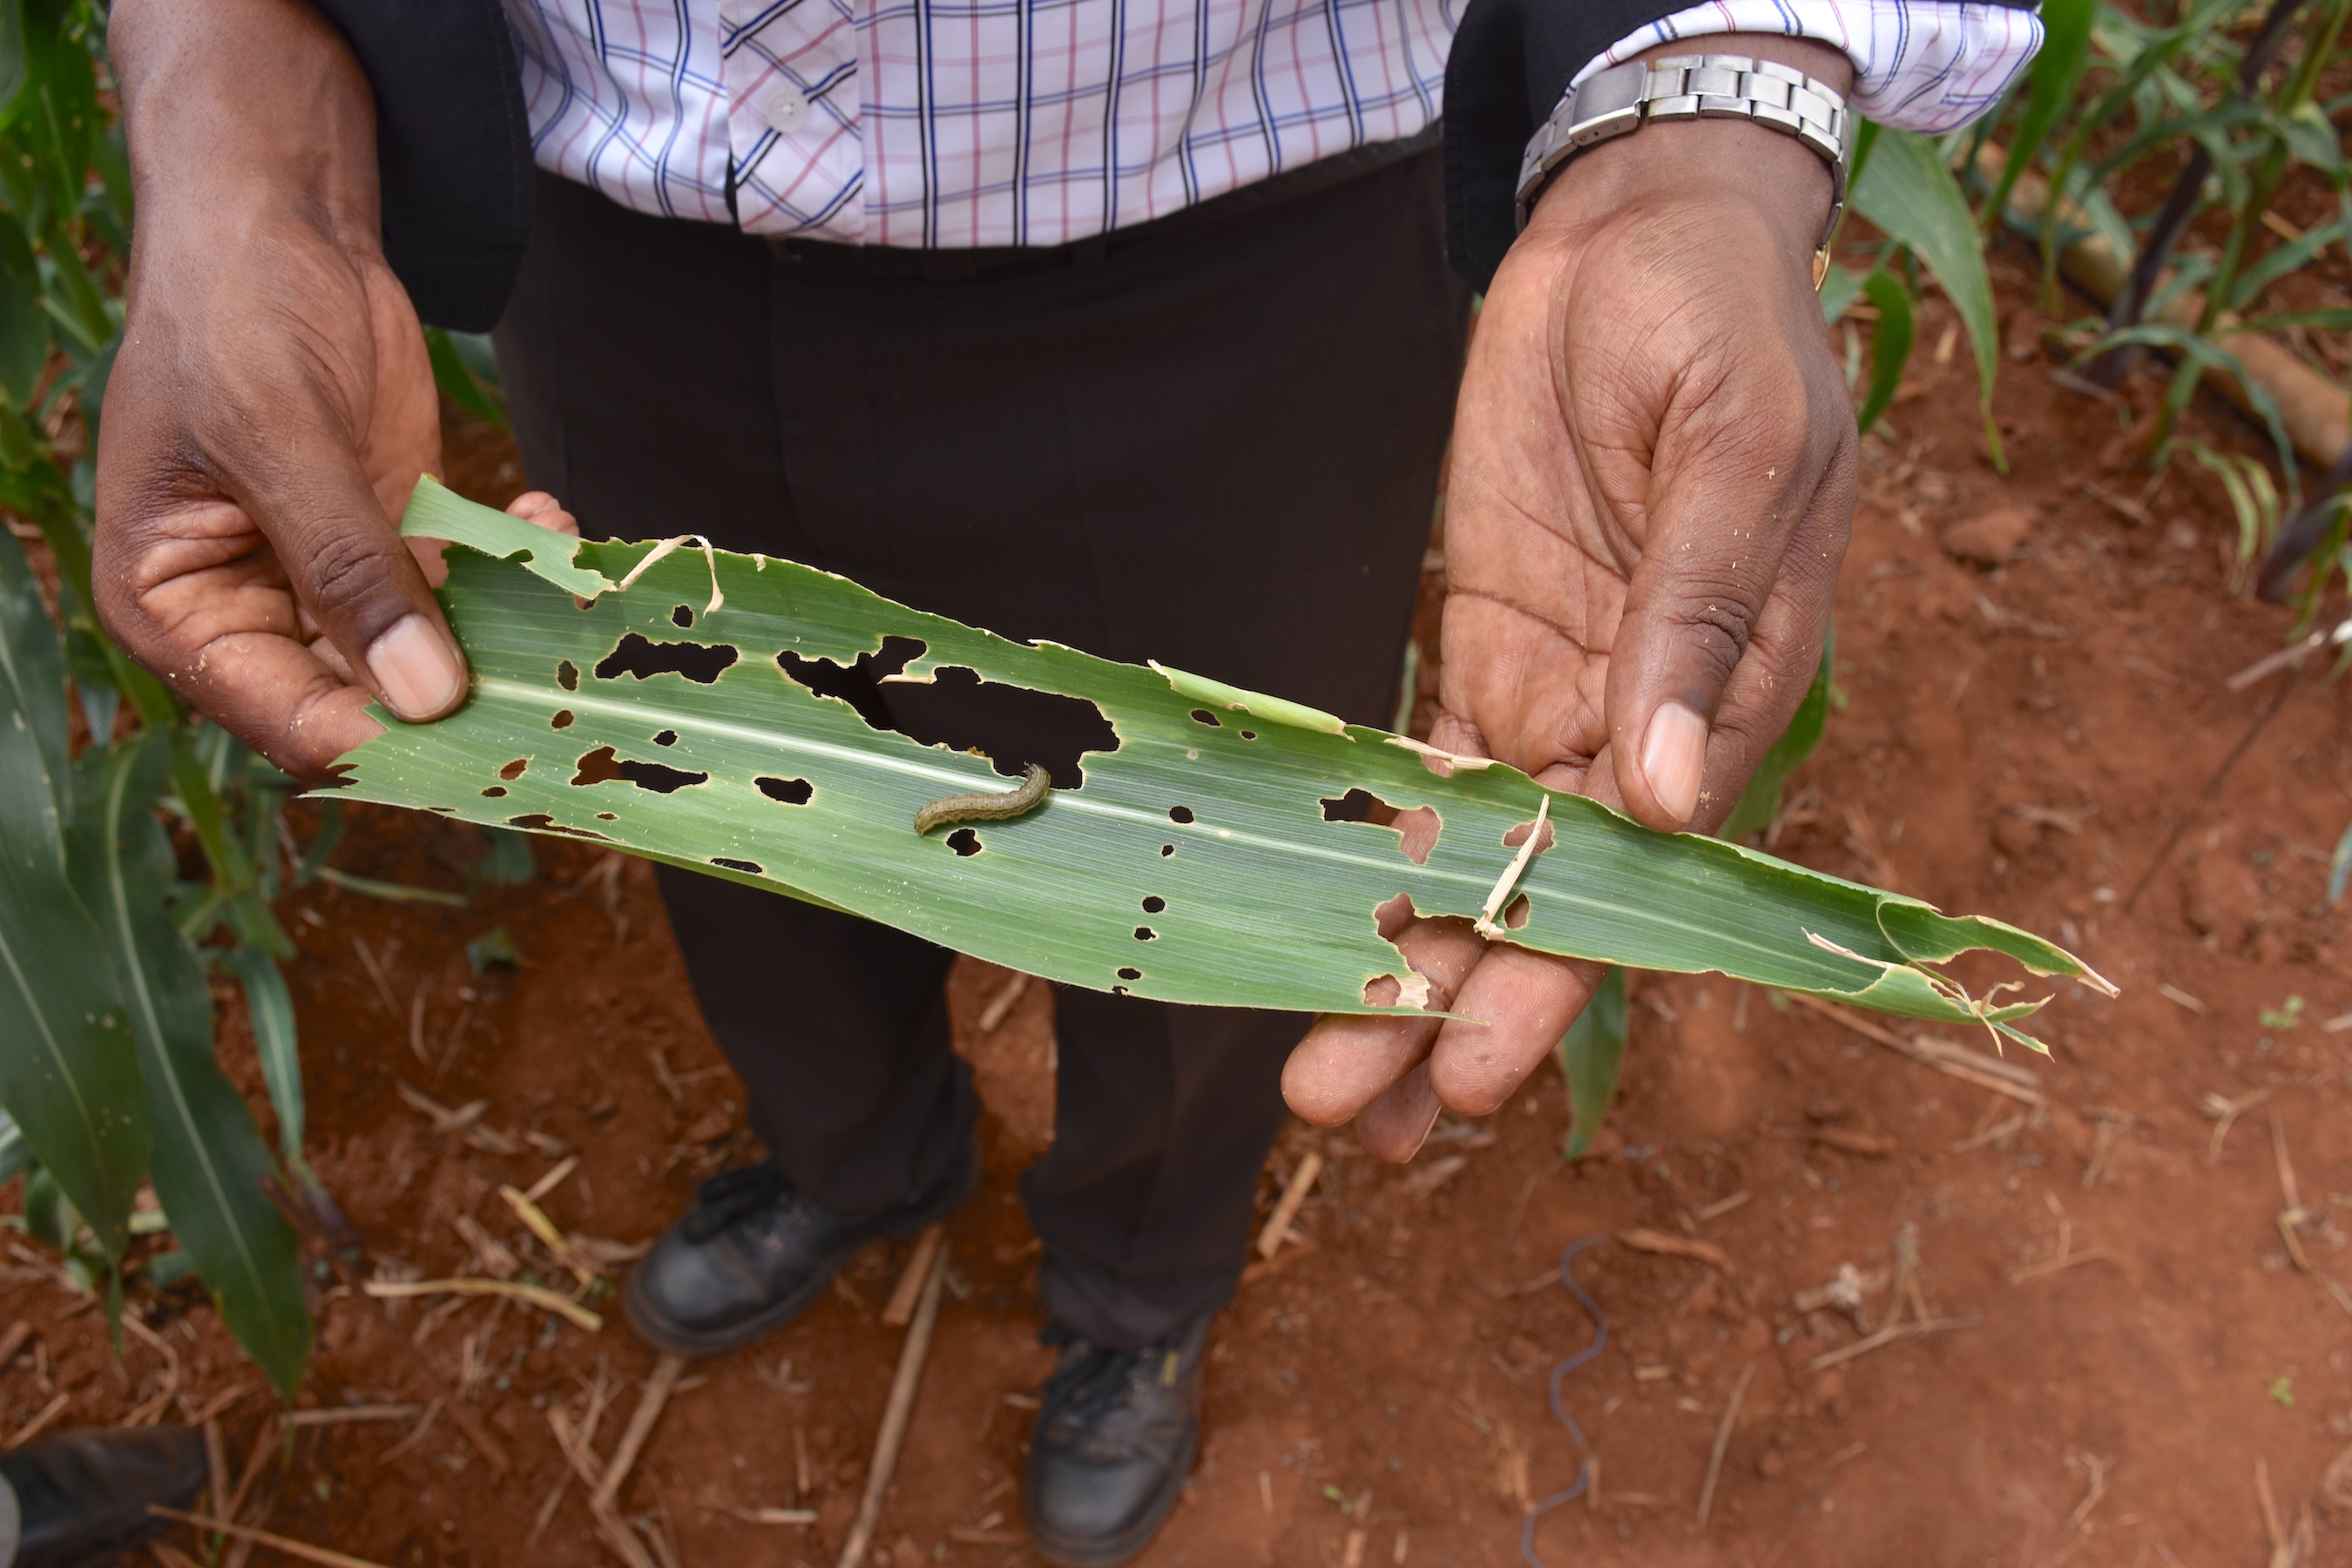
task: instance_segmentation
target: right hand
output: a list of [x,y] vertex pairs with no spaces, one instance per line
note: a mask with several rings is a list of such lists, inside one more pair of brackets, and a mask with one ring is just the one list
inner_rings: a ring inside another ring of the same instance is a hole
[[[400,539],[394,522],[419,476],[440,463],[437,396],[417,317],[383,256],[378,234],[372,100],[341,38],[291,0],[226,0],[202,8],[123,0],[110,23],[139,205],[124,336],[108,391],[97,477],[96,609],[119,645],[188,701],[290,773],[316,778],[337,756],[381,732],[368,702],[414,722],[449,713],[467,692],[466,665],[429,588],[438,546]],[[268,90],[252,89],[256,58],[277,61]]]

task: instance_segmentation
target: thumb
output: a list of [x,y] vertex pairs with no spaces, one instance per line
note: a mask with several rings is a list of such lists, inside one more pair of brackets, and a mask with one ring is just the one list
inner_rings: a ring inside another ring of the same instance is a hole
[[238,500],[269,540],[299,604],[347,662],[357,682],[367,687],[394,716],[411,723],[442,717],[460,705],[467,689],[466,664],[418,563],[380,502],[345,439],[328,425],[289,442],[287,449],[329,454],[311,463],[281,467],[236,485]]
[[[1654,472],[1646,534],[1611,652],[1605,695],[1614,775],[1627,811],[1647,826],[1670,831],[1720,819],[1802,694],[1803,683],[1786,680],[1780,666],[1819,655],[1842,550],[1816,550],[1807,542],[1823,531],[1822,461],[1789,451],[1785,442],[1743,440],[1735,436],[1697,442]],[[1751,662],[1751,647],[1771,658]],[[1743,661],[1773,668],[1743,670]]]

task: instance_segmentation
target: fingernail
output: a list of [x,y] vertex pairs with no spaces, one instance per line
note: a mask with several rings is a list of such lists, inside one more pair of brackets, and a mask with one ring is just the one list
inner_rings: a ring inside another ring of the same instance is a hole
[[1656,709],[1646,733],[1641,755],[1643,773],[1660,805],[1678,821],[1687,822],[1695,813],[1703,775],[1708,731],[1705,720],[1681,703],[1669,701]]
[[378,637],[368,650],[367,665],[381,697],[395,715],[411,722],[436,716],[454,703],[463,688],[464,675],[457,656],[425,616],[412,612]]

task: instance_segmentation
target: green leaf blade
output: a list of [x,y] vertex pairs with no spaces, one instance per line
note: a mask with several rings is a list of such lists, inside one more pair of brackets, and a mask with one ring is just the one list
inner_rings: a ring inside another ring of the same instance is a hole
[[214,1058],[212,1005],[202,965],[165,913],[165,896],[173,874],[172,849],[151,809],[170,768],[170,738],[151,731],[105,751],[93,750],[77,766],[79,800],[71,853],[83,901],[96,913],[130,1016],[153,1137],[152,1176],[175,1234],[202,1273],[227,1327],[285,1397],[291,1397],[307,1363],[311,1340],[297,1237],[265,1192],[272,1169],[248,1110]]
[[1929,268],[1953,303],[1969,335],[1979,370],[1980,402],[1989,405],[1996,374],[2000,346],[1993,294],[1980,241],[1964,195],[1931,139],[1910,132],[1881,127],[1869,164],[1855,182],[1853,198],[1855,210],[1892,238],[1911,249]]
[[[1058,981],[1174,1002],[1366,1014],[1370,984],[1411,973],[1377,930],[1375,910],[1402,893],[1423,916],[1479,916],[1515,852],[1506,837],[1534,819],[1548,793],[1513,768],[1443,755],[1368,727],[1328,732],[1208,708],[1148,668],[1115,664],[1050,644],[1024,645],[890,603],[841,578],[784,562],[712,552],[563,541],[422,485],[407,529],[474,545],[452,551],[443,602],[475,672],[471,700],[446,721],[388,729],[352,754],[342,795],[595,840],[859,912],[966,952]],[[1579,795],[1548,794],[1553,847],[1524,868],[1507,915],[1513,942],[1541,951],[1677,973],[1710,970],[1836,998],[1885,990],[1883,966],[1909,962],[1881,921],[1890,896],[1695,836],[1655,834]],[[1081,757],[1082,781],[1021,818],[918,837],[915,809],[944,795],[1006,790],[1026,757],[988,759],[920,744],[792,679],[782,656],[850,662],[894,637],[923,648],[893,680],[925,681],[946,669],[1094,704],[1118,743]],[[730,647],[738,657],[706,683],[676,672],[620,674],[609,656],[625,639]],[[1401,813],[1434,813],[1436,841],[1417,865],[1393,826],[1334,818],[1331,807],[1358,788]],[[1969,1017],[1948,1000],[1887,992],[1922,1017]],[[631,763],[673,771],[675,786],[660,793],[617,773]],[[637,573],[635,586],[574,605],[583,579],[606,584]],[[1916,905],[1930,935],[1965,929]]]

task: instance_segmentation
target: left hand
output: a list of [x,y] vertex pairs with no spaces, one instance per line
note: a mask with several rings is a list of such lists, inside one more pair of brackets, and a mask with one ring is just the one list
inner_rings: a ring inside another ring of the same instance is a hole
[[[1714,120],[1654,123],[1576,156],[1556,176],[1487,292],[1459,401],[1447,506],[1447,574],[1436,746],[1507,762],[1551,787],[1586,794],[1657,829],[1707,831],[1721,822],[1802,699],[1820,658],[1853,512],[1857,438],[1852,401],[1829,344],[1811,273],[1832,184],[1816,153],[1769,127]],[[1370,1152],[1408,1160],[1444,1107],[1469,1116],[1491,1113],[1547,1056],[1597,986],[1604,967],[1483,941],[1457,920],[1412,920],[1388,932],[1455,1020],[1329,1016],[1311,1029],[1286,1067],[1285,1097],[1305,1121],[1332,1126],[1352,1119]],[[1807,42],[1743,36],[1709,44],[1789,63],[1843,90],[1852,72],[1843,54]]]

